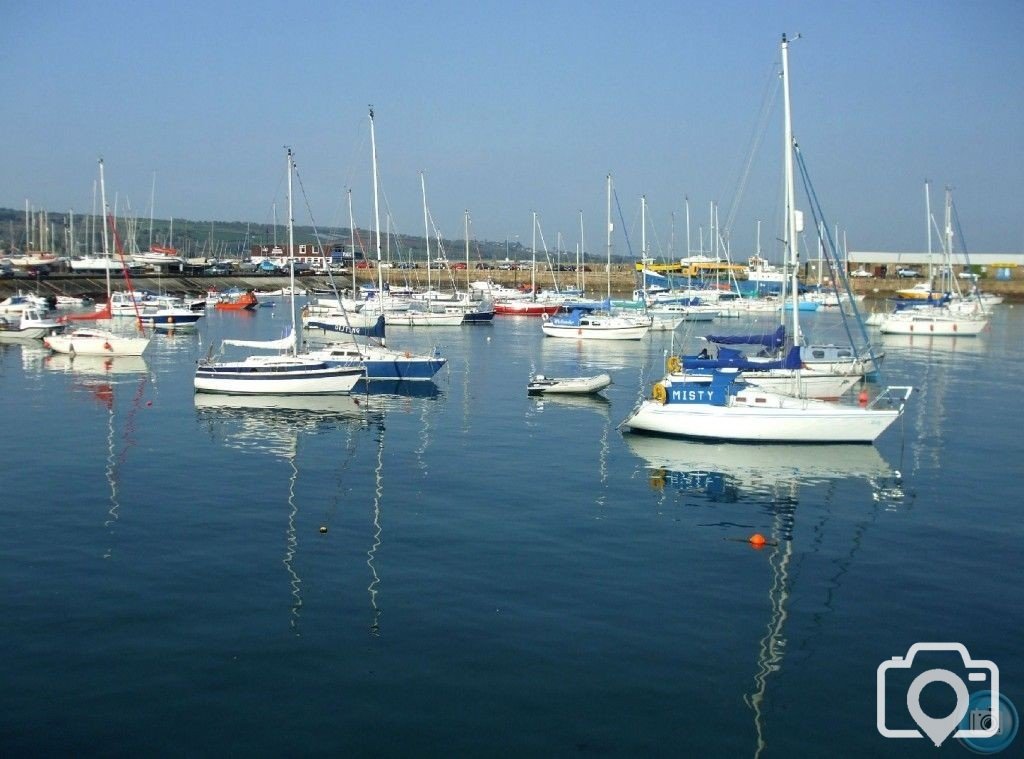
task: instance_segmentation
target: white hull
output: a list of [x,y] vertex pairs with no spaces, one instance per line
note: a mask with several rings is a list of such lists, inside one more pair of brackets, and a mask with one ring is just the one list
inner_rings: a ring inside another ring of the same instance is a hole
[[549,337],[583,340],[640,340],[651,330],[650,326],[599,327],[565,326],[551,325],[548,321],[541,325],[544,334]]
[[421,312],[409,310],[400,312],[385,312],[385,326],[405,326],[409,327],[422,326],[446,326],[450,327],[462,325],[464,314],[460,312],[456,313],[443,313]]
[[644,400],[623,424],[629,429],[696,439],[741,442],[856,443],[872,443],[899,417],[900,411],[896,409],[874,409],[840,405],[812,399],[800,399],[769,393],[747,390],[734,397],[724,406],[672,403],[664,404],[651,400]]
[[194,378],[194,389],[199,392],[219,393],[241,395],[307,395],[348,393],[364,375],[362,368],[326,367],[322,362],[285,355],[281,356],[251,356],[243,361],[219,363],[205,366],[200,363]]
[[44,346],[58,353],[103,356],[141,356],[148,346],[150,339],[143,337],[124,337],[108,331],[89,328],[82,328],[69,333],[49,336],[44,339]]
[[940,336],[975,336],[981,333],[988,324],[988,319],[982,318],[972,318],[941,315],[931,315],[926,313],[902,312],[890,316],[882,321],[878,328],[884,334],[900,334],[905,335],[916,334]]

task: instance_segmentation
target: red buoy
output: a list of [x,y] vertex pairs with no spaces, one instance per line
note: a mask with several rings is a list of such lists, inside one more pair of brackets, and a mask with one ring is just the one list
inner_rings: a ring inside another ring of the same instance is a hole
[[866,406],[868,402],[868,392],[865,390],[861,390],[858,398],[860,406]]
[[756,533],[748,538],[748,542],[753,546],[757,548],[761,548],[765,546],[767,542],[765,537],[761,533]]

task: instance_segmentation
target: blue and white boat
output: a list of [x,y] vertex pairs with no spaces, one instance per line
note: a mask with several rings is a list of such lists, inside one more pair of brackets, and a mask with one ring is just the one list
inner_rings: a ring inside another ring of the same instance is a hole
[[363,367],[367,381],[416,381],[431,380],[447,361],[436,348],[432,354],[420,354],[388,348],[385,343],[385,315],[379,315],[372,327],[349,326],[335,322],[321,322],[314,318],[307,322],[307,328],[325,330],[340,337],[346,333],[351,336],[351,340],[333,342],[321,348],[309,351],[308,355],[333,366],[356,365]]
[[706,377],[669,376],[654,385],[651,399],[642,401],[622,424],[629,430],[677,437],[719,441],[773,443],[872,443],[899,417],[912,387],[888,387],[867,405],[842,404],[762,390],[744,381],[737,369],[721,369]]
[[[297,350],[294,277],[294,261],[291,270],[291,329],[288,335],[277,341],[224,340],[221,344],[280,351],[270,355],[256,354],[239,361],[217,361],[211,356],[199,362],[194,377],[194,391],[240,395],[326,395],[348,393],[365,374],[363,367],[355,365],[330,365],[322,360]],[[291,149],[287,150],[288,168],[289,249],[294,250],[292,211],[292,175],[294,168]]]
[[[696,439],[741,442],[836,443],[872,443],[900,416],[913,388],[907,386],[887,387],[871,402],[856,405],[830,402],[798,395],[788,395],[756,387],[745,379],[748,373],[735,366],[713,369],[710,376],[679,373],[681,361],[674,356],[670,358],[669,374],[654,385],[651,399],[641,401],[622,424],[629,430]],[[798,261],[796,246],[798,234],[793,161],[796,147],[793,138],[790,108],[787,40],[783,35],[781,49],[785,110],[784,151],[788,255],[791,266],[791,292],[796,293]],[[800,335],[797,312],[793,310],[794,338]],[[795,370],[794,378],[802,379],[803,370]],[[795,347],[787,355],[787,360],[800,348]]]
[[575,307],[569,314],[551,316],[543,315],[542,330],[547,337],[595,340],[641,340],[651,329],[651,318],[643,315],[631,316],[619,316],[586,311]]

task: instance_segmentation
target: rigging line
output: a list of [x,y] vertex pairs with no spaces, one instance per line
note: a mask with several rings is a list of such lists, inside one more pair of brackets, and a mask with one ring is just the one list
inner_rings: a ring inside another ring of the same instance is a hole
[[[305,206],[310,219],[310,223],[312,227],[318,250],[323,254],[323,246],[310,204],[308,196],[305,191],[301,176],[297,166],[293,161],[293,167],[300,189],[302,195],[305,202]],[[290,256],[294,257],[294,251],[290,251]]]
[[776,63],[770,65],[768,77],[763,92],[760,112],[752,132],[748,150],[746,164],[741,173],[727,216],[724,229],[731,230],[747,187],[754,160],[760,149],[762,143],[767,132],[769,119],[774,108],[781,82]]
[[613,189],[613,194],[621,223],[622,223],[622,230],[625,240],[630,259],[635,258],[633,252],[620,202],[618,197],[617,190]]
[[[825,222],[824,214],[810,178],[804,157],[798,145],[794,141],[793,150],[816,225],[821,221],[821,226],[828,244],[825,248],[826,255],[834,282],[841,282],[849,303],[872,365],[880,384],[884,385],[881,363],[876,356],[852,291],[849,280],[844,271],[838,276],[838,264],[833,268],[831,259],[827,257],[829,253],[838,262],[838,256],[834,242],[829,231],[829,225]],[[840,301],[840,313],[852,346],[855,344],[847,322],[847,315],[844,307]]]

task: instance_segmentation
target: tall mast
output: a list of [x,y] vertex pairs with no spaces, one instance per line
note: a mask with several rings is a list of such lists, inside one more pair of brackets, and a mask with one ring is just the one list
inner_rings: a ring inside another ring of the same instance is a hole
[[152,179],[151,192],[150,217],[149,232],[149,251],[152,251],[153,245],[154,206],[155,200],[155,187],[156,173],[154,170]]
[[607,284],[607,297],[610,302],[611,295],[611,264],[613,224],[611,218],[612,178],[610,172],[607,176],[606,225],[606,248],[607,262],[606,266]]
[[536,241],[537,215],[536,211],[532,211],[532,239],[531,248],[532,254],[531,277],[531,286],[532,298],[535,302],[537,296],[536,289]]
[[580,226],[580,239],[579,250],[577,258],[577,286],[582,293],[585,289],[585,253],[584,236],[583,213],[582,208],[579,212]]
[[797,211],[795,207],[795,195],[793,153],[794,140],[793,136],[788,61],[788,41],[783,33],[781,45],[784,99],[784,153],[787,226],[787,243],[791,268],[791,284],[793,335],[794,346],[801,341],[799,322],[798,291],[798,236]]
[[381,267],[381,251],[380,218],[379,210],[377,158],[375,138],[374,113],[372,105],[369,110],[371,142],[372,165],[374,200],[375,232],[375,242],[378,278],[378,296],[381,306],[381,314],[384,314],[383,291],[383,281]]
[[294,169],[294,164],[290,146],[287,151],[288,182],[287,186],[288,194],[288,242],[289,248],[288,252],[289,260],[291,301],[291,317],[293,342],[292,349],[293,355],[297,355],[297,343],[298,337],[296,329],[295,299],[294,238],[293,221],[292,176]]
[[99,158],[99,165],[100,182],[101,200],[101,206],[103,214],[103,236],[102,234],[106,289],[107,293],[108,308],[109,309],[111,288],[110,273],[111,258],[109,248],[109,244],[107,228],[107,218],[108,212],[105,193],[104,168],[103,158]]
[[347,191],[348,211],[349,215],[350,235],[351,258],[352,276],[352,297],[355,298],[357,293],[356,282],[356,265],[354,220],[352,206],[352,192],[350,187]]
[[932,224],[930,206],[930,182],[926,178],[925,183],[926,207],[927,248],[928,258],[928,280],[931,287],[933,277],[932,263]]
[[430,244],[430,233],[426,200],[425,179],[425,174],[421,170],[420,174],[421,178],[421,189],[425,230],[426,251],[427,265],[427,283],[428,299],[431,288],[431,267]]
[[465,208],[464,223],[465,249],[466,267],[467,291],[466,297],[469,298],[470,289],[470,254],[469,231],[469,210]]
[[690,220],[690,212],[688,196],[684,196],[685,205],[686,219],[687,258],[691,257],[691,243]]

